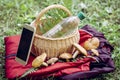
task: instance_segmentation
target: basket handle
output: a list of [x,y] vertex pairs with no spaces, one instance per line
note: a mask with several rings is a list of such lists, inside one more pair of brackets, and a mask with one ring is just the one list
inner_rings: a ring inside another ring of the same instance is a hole
[[56,8],[64,10],[66,13],[67,11],[68,16],[71,16],[72,15],[70,11],[65,7],[61,5],[57,4],[55,5],[51,5],[47,7],[42,10],[41,11],[36,18],[34,22],[34,25],[37,29],[37,26],[40,21],[40,19],[48,10]]

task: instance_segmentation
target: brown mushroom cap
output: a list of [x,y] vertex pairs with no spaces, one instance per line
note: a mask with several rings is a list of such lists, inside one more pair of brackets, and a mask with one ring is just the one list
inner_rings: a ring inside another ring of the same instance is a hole
[[87,50],[95,49],[99,47],[100,42],[98,38],[96,37],[92,37],[94,38],[89,38],[89,39],[85,41],[83,47]]
[[74,43],[73,46],[81,53],[86,56],[87,56],[87,51],[80,45],[76,43]]
[[68,53],[62,53],[59,57],[59,58],[64,59],[71,59],[72,58],[72,54]]
[[36,67],[34,68],[39,67],[40,67],[45,60],[47,56],[46,53],[42,53],[42,54],[38,56],[34,59],[32,63],[32,67]]

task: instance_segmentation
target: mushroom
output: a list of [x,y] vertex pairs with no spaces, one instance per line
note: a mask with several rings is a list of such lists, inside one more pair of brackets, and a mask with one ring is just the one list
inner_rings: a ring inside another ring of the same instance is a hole
[[100,42],[98,38],[97,37],[93,37],[91,38],[90,38],[84,42],[84,43],[83,47],[87,50],[95,49],[99,47]]
[[41,66],[43,66],[47,67],[49,65],[45,62],[43,62]]
[[72,54],[68,53],[62,53],[59,57],[61,59],[65,59],[68,63],[70,58],[71,60],[72,58]]
[[86,56],[87,56],[87,51],[80,45],[76,43],[73,44],[73,46],[78,50],[74,52],[76,53],[73,53],[73,56],[71,57],[76,58],[78,54],[82,54]]
[[93,53],[93,55],[99,56],[99,54],[97,50],[95,49],[91,49],[91,50]]
[[36,68],[42,66],[48,66],[48,64],[44,62],[47,56],[46,53],[42,53],[42,54],[36,57],[32,62],[32,67]]
[[52,65],[59,60],[57,59],[59,58],[52,58],[48,60],[47,63],[47,64],[51,64]]
[[91,58],[96,61],[93,62],[98,62],[99,64],[99,60],[96,58],[92,56],[86,56],[83,58]]

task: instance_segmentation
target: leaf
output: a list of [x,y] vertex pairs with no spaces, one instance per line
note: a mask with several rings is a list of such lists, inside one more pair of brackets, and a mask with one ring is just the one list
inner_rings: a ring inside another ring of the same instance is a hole
[[21,11],[26,12],[28,9],[26,5],[24,4],[23,4],[20,6],[21,10]]
[[72,6],[72,0],[61,0],[63,1],[63,5],[70,10],[71,10]]
[[20,79],[26,76],[31,73],[36,71],[37,70],[39,69],[37,68],[31,68],[25,72],[19,79]]

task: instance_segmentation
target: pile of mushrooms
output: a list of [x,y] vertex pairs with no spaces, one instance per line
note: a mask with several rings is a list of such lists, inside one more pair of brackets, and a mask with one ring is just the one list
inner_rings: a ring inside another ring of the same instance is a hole
[[85,41],[83,47],[87,50],[91,50],[93,54],[92,55],[100,56],[99,55],[99,54],[97,50],[96,50],[99,46],[100,42],[98,38],[96,37],[91,37],[93,38],[89,38],[89,39]]
[[32,67],[37,68],[42,66],[46,66],[51,65],[58,61],[58,58],[52,58],[45,62],[47,55],[46,53],[42,53],[42,54],[36,57],[32,62]]
[[100,41],[99,40],[97,37],[93,37],[89,39],[84,42],[83,47],[80,45],[76,43],[73,44],[73,49],[74,47],[75,51],[72,55],[72,53],[66,53],[66,52],[59,55],[59,59],[55,57],[50,59],[45,62],[47,55],[46,53],[43,53],[35,58],[32,63],[32,67],[36,68],[41,66],[45,66],[52,65],[60,59],[63,59],[67,61],[68,62],[71,60],[69,59],[74,59],[79,55],[87,56],[88,54],[87,55],[87,50],[91,50],[92,54],[92,56],[96,55],[94,56],[99,56],[99,54],[97,50],[96,50],[99,46]]

